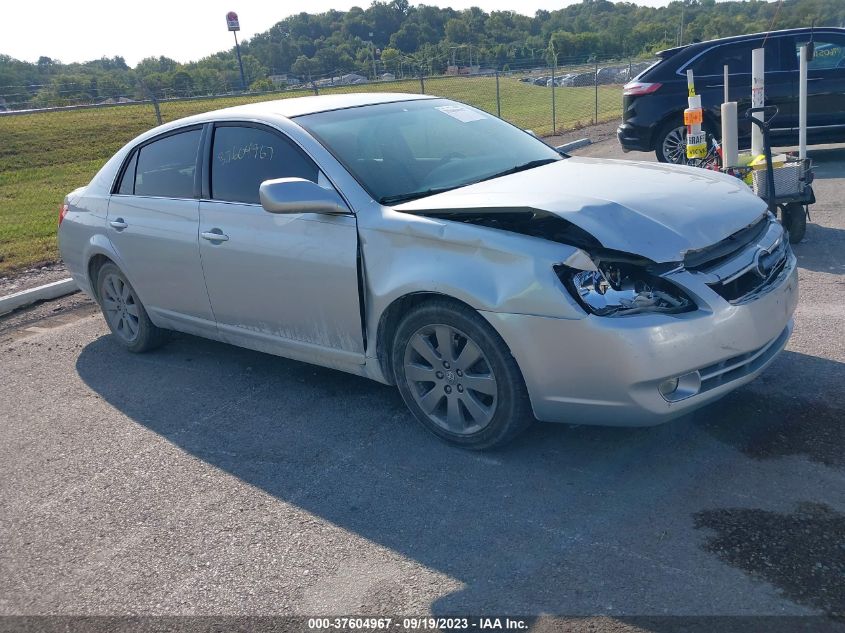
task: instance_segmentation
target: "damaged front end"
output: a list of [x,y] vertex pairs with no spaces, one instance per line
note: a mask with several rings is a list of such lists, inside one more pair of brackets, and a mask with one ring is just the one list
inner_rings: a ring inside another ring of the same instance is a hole
[[543,239],[568,245],[583,249],[601,248],[601,244],[595,237],[571,222],[551,213],[539,209],[529,208],[497,208],[493,207],[451,210],[408,210],[396,209],[401,212],[423,217],[440,219],[486,227]]
[[647,259],[607,249],[594,237],[573,223],[554,214],[533,208],[509,209],[496,208],[490,209],[477,208],[451,211],[413,211],[415,215],[477,225],[539,238],[568,245],[583,250],[582,256],[568,259],[566,263],[553,267],[559,279],[575,300],[587,313],[599,316],[623,316],[646,313],[665,313],[674,314],[694,310],[697,305],[681,289],[659,276],[675,265],[659,265]]

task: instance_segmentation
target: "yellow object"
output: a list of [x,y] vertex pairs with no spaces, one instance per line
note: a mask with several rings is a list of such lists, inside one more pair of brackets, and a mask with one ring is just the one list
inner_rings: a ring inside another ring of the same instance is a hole
[[695,158],[702,159],[707,156],[707,148],[706,144],[699,144],[697,145],[688,145],[686,153],[687,154],[687,158],[691,159]]
[[738,155],[738,167],[748,167],[753,159],[754,157],[747,153],[742,153]]
[[[760,154],[748,163],[749,166],[756,170],[766,169],[766,160],[764,154]],[[782,154],[771,157],[773,168],[779,168],[786,164],[786,156]]]
[[696,133],[687,132],[686,156],[690,159],[697,158],[701,159],[706,157],[707,153],[707,145],[706,132],[700,131]]

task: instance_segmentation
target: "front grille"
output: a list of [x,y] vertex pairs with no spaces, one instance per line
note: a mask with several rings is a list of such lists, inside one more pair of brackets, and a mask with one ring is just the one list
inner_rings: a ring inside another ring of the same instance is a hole
[[703,275],[708,286],[721,297],[732,304],[739,304],[752,300],[776,286],[788,267],[791,251],[785,234],[781,226],[771,218],[761,226],[750,227],[740,240],[733,236],[709,249],[711,256],[701,263],[687,268],[692,271]]
[[751,299],[773,285],[783,272],[788,261],[788,245],[766,258],[774,261],[764,269],[765,274],[761,275],[760,270],[752,269],[727,283],[719,282],[707,284],[720,296],[731,303],[737,304]]

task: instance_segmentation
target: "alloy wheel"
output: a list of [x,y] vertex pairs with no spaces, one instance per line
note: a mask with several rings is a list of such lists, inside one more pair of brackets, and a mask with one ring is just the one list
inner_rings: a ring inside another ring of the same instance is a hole
[[102,292],[103,311],[113,332],[126,342],[133,342],[138,336],[140,328],[139,321],[140,314],[137,300],[131,287],[123,278],[115,274],[108,274],[103,281]]
[[686,128],[683,126],[670,130],[663,139],[662,148],[663,155],[669,163],[680,164],[686,163]]
[[409,338],[404,355],[404,375],[412,396],[419,407],[436,425],[452,434],[467,435],[479,432],[490,424],[497,410],[497,383],[492,366],[478,344],[463,332],[449,325],[435,324],[421,327]]

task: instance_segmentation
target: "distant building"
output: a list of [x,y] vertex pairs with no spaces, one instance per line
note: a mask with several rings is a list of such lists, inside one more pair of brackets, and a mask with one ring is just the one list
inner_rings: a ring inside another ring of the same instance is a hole
[[269,76],[268,78],[275,86],[286,85],[294,85],[302,83],[302,80],[300,78],[289,73],[282,73],[280,74],[274,74]]
[[336,85],[351,85],[368,83],[368,79],[365,77],[355,73],[349,73],[340,76],[321,79],[314,82],[317,87],[326,87]]
[[474,75],[479,74],[480,69],[480,65],[464,66],[453,66],[449,65],[451,66],[447,66],[446,73],[448,75]]

